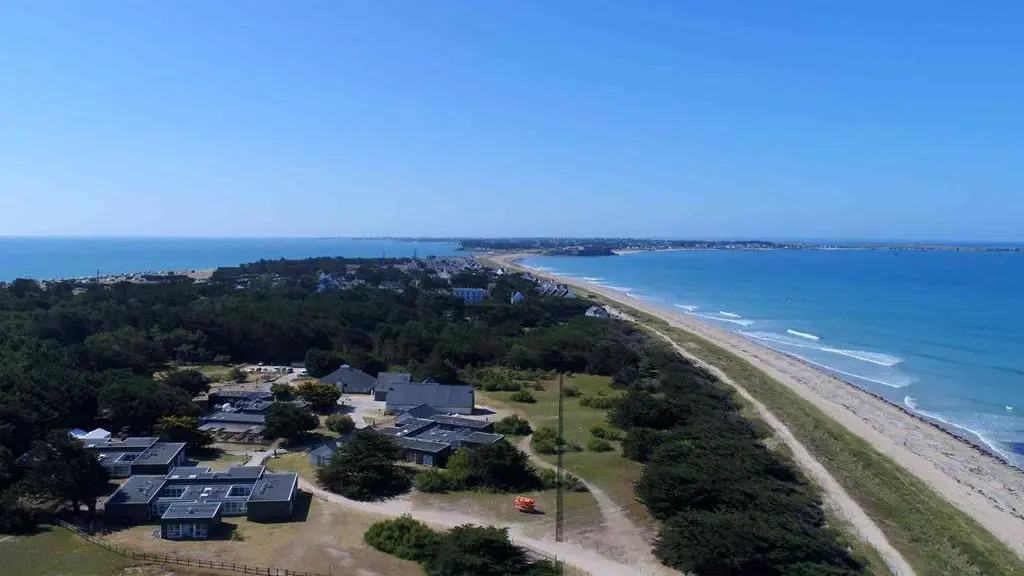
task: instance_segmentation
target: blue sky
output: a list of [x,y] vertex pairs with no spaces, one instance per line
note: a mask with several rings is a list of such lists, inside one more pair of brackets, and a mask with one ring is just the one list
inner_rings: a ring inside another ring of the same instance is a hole
[[286,236],[441,235],[642,235],[684,237],[824,237],[1024,240],[1024,42],[1021,3],[904,2],[763,2],[443,0],[89,2],[0,2],[0,235]]

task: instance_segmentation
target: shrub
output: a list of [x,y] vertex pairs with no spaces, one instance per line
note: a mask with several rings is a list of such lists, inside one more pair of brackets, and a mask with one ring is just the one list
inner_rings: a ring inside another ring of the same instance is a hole
[[351,416],[344,414],[332,414],[326,418],[326,428],[342,436],[344,436],[355,429],[355,423]]
[[632,460],[643,463],[647,462],[657,448],[668,440],[669,436],[665,432],[644,428],[636,428],[628,430],[622,442],[623,456]]
[[591,427],[591,434],[593,437],[607,440],[612,440],[617,441],[622,439],[623,435],[622,431],[615,429],[611,429],[600,426]]
[[352,441],[339,447],[325,466],[319,468],[316,473],[318,481],[329,490],[356,500],[378,500],[395,496],[408,490],[411,484],[410,474],[406,468],[397,464],[403,455],[402,449],[389,437],[381,435],[369,429],[364,428],[355,432]]
[[567,398],[576,397],[580,396],[580,392],[578,388],[573,386],[564,387],[562,392],[563,396]]
[[536,402],[535,397],[529,392],[525,390],[520,391],[515,393],[510,396],[510,399],[515,402],[532,404]]
[[[563,487],[567,490],[574,492],[587,492],[588,490],[585,484],[576,476],[563,471]],[[539,477],[545,490],[558,488],[557,472],[551,469],[544,469],[539,472]]]
[[425,562],[431,559],[438,544],[440,536],[423,523],[415,520],[406,514],[397,518],[381,521],[374,524],[365,532],[364,539],[368,545],[382,552],[394,555],[402,559],[420,562]]
[[504,418],[495,423],[494,431],[499,434],[508,435],[518,435],[523,436],[528,435],[532,432],[532,428],[529,422],[517,415],[513,415]]
[[606,440],[599,438],[591,438],[587,444],[587,449],[591,451],[598,452],[605,452],[613,450],[612,445]]
[[586,407],[608,410],[614,408],[618,402],[618,398],[600,395],[601,396],[583,396],[580,400],[580,405]]
[[447,474],[440,470],[436,469],[430,469],[416,475],[415,480],[416,487],[422,492],[429,493],[441,493],[448,492],[451,488]]
[[[536,452],[547,454],[554,454],[558,453],[558,435],[556,430],[551,427],[543,427],[535,432],[531,441],[533,448]],[[561,447],[562,452],[568,452],[581,451],[582,449],[579,445],[563,440]]]
[[288,400],[291,396],[292,392],[292,388],[289,384],[281,382],[273,383],[270,390],[276,400]]

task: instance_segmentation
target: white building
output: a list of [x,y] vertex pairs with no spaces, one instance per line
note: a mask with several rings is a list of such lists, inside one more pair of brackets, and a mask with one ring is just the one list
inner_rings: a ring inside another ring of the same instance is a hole
[[461,298],[468,304],[478,304],[482,302],[486,294],[486,290],[482,288],[475,288],[457,287],[452,289],[453,296],[454,295]]

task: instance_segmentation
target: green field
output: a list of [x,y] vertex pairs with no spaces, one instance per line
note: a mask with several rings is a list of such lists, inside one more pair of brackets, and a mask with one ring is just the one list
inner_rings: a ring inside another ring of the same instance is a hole
[[[564,463],[566,470],[583,478],[601,488],[619,504],[627,508],[631,517],[642,522],[650,521],[647,511],[633,496],[633,485],[642,470],[642,465],[622,457],[619,442],[611,442],[615,449],[608,452],[592,452],[586,449],[586,445],[591,436],[590,429],[596,426],[607,426],[605,410],[581,406],[579,397],[564,399],[564,434],[566,441],[583,447],[585,451],[564,453]],[[478,403],[510,409],[529,420],[534,429],[544,426],[557,427],[557,381],[543,382],[544,390],[529,390],[538,402],[531,404],[518,403],[510,400],[511,392],[477,392]],[[606,376],[574,375],[565,379],[564,386],[577,388],[584,396],[596,396],[600,393],[610,395],[618,393],[610,387],[611,378]],[[552,455],[540,455],[543,459],[553,464],[557,458]]]
[[[177,566],[148,563],[130,559],[91,543],[63,528],[44,526],[40,533],[30,536],[15,536],[0,543],[0,573],[21,576],[113,576],[117,575],[148,576],[213,576],[212,572],[192,570]],[[0,540],[7,538],[0,535]]]

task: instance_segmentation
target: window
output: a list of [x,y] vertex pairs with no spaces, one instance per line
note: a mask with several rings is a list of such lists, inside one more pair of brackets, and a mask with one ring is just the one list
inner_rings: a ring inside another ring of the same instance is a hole
[[415,452],[410,450],[406,452],[406,461],[412,463],[416,463],[417,461],[416,453]]
[[208,526],[204,524],[195,524],[194,527],[193,536],[198,539],[204,539],[208,537]]
[[159,497],[172,498],[180,498],[184,493],[187,487],[183,486],[168,486],[163,488],[162,488],[159,494]]
[[121,478],[130,476],[130,464],[117,464],[111,468],[111,476],[117,478]]
[[434,464],[434,460],[433,455],[424,454],[423,459],[423,465],[429,466],[433,466]]
[[180,524],[167,524],[166,527],[166,537],[170,539],[180,539],[182,535],[181,526]]
[[248,497],[251,493],[252,487],[244,485],[233,485],[229,491],[228,496],[233,497]]
[[239,515],[247,513],[247,503],[243,501],[226,501],[222,503],[222,514],[227,515]]

